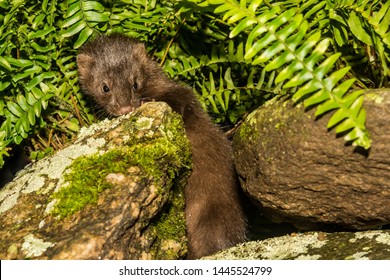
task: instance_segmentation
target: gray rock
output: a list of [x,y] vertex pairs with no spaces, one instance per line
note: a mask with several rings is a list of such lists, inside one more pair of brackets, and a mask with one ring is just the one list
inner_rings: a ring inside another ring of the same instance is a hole
[[255,241],[241,244],[211,256],[206,257],[203,259],[212,260],[289,260],[295,259],[300,260],[359,260],[390,259],[390,230],[375,230],[377,231],[355,232],[341,232],[335,233],[313,232],[295,234],[272,238],[261,241]]

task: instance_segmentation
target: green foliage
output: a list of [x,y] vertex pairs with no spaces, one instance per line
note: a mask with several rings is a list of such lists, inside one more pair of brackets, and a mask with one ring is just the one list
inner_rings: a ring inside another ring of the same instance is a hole
[[[80,124],[89,122],[88,116],[80,112],[84,111],[77,83],[77,73],[74,58],[75,53],[70,44],[65,42],[59,33],[58,23],[66,6],[58,1],[0,1],[0,19],[1,23],[0,32],[0,118],[1,122],[0,133],[0,168],[3,164],[3,155],[7,156],[12,147],[28,141],[32,149],[49,151],[51,147],[59,148],[67,138],[71,137],[79,130]],[[77,110],[79,118],[74,118]]]
[[359,90],[366,88],[385,87],[389,85],[390,1],[380,0],[369,1],[331,0],[257,0],[251,1],[193,0],[181,1],[147,0],[89,1],[85,0],[29,1],[1,0],[0,6],[0,167],[14,145],[25,145],[39,157],[52,149],[58,149],[71,139],[81,126],[95,120],[79,88],[75,58],[78,49],[89,39],[99,33],[121,32],[140,39],[145,42],[151,54],[155,56],[170,76],[191,85],[198,94],[203,105],[219,123],[237,123],[250,111],[274,96],[288,94],[297,102],[303,102],[306,107],[315,109],[315,115],[332,114],[327,126],[343,136],[351,143],[368,149],[372,143],[365,127],[364,94]]
[[[379,12],[372,17],[369,15],[373,12],[371,4],[369,12],[364,12],[364,8],[368,1],[361,1],[355,4],[351,1],[335,1],[331,3],[327,1],[265,1],[257,0],[248,2],[244,1],[228,1],[210,0],[197,4],[201,6],[215,6],[214,12],[222,15],[222,19],[232,27],[228,37],[233,38],[244,33],[246,39],[244,53],[244,59],[249,65],[262,67],[265,71],[276,71],[276,76],[273,82],[276,87],[280,88],[279,94],[287,92],[291,94],[294,101],[303,101],[306,107],[317,107],[315,115],[320,116],[333,110],[333,114],[328,123],[328,128],[336,127],[336,133],[343,134],[346,141],[351,141],[353,145],[369,148],[371,144],[368,132],[365,127],[365,111],[363,107],[363,96],[360,90],[347,93],[355,83],[356,77],[349,78],[351,67],[340,59],[343,53],[337,52],[337,48],[329,48],[332,42],[341,45],[360,44],[369,44],[374,36],[372,32],[368,34],[364,28],[369,24],[373,26],[387,20],[388,3],[384,4]],[[331,21],[325,17],[335,14],[348,15],[343,21],[344,26],[336,25],[338,29],[334,29]],[[351,32],[357,38],[348,38],[336,37],[334,42],[331,36],[334,30],[338,30],[338,34]],[[377,28],[377,34],[382,36],[376,40],[386,40],[388,24],[384,24],[387,27]],[[389,61],[385,59],[381,62],[387,77],[388,73],[386,65]],[[359,15],[355,10],[360,11]],[[379,51],[385,49],[381,47]]]

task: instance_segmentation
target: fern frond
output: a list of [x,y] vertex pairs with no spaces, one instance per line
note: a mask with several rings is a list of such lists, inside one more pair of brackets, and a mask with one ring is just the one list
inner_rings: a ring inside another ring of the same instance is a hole
[[317,106],[323,104],[328,104],[317,109],[317,114],[336,110],[328,124],[329,128],[335,126],[337,133],[344,133],[346,141],[351,141],[353,145],[361,146],[368,150],[371,144],[368,133],[365,127],[365,114],[361,107],[363,98],[357,94],[346,94],[355,80],[344,80],[349,71],[349,66],[334,72],[335,64],[339,59],[340,53],[329,54],[330,39],[323,37],[320,30],[313,34],[309,32],[309,23],[299,11],[298,7],[291,7],[282,11],[279,4],[269,7],[261,0],[251,2],[230,0],[226,1],[209,1],[202,2],[202,5],[218,5],[213,12],[218,13],[223,13],[223,19],[233,27],[229,37],[234,37],[244,33],[247,37],[244,59],[248,61],[253,59],[250,63],[254,65],[262,65],[266,71],[275,70],[278,74],[274,83],[284,83],[283,89],[294,89],[292,96],[294,101],[305,100],[304,106]]
[[103,25],[109,21],[109,12],[107,12],[102,4],[96,1],[84,1],[72,0],[74,1],[67,1],[70,2],[65,16],[65,20],[62,22],[61,27],[63,28],[62,35],[63,37],[67,38],[79,33],[78,38],[74,45],[74,48],[78,48],[87,41],[90,36],[94,33],[95,29],[97,29],[99,24],[105,26]]
[[[18,144],[27,137],[31,130],[31,126],[33,126],[36,124],[37,118],[41,118],[42,109],[46,109],[48,105],[48,100],[54,95],[50,93],[44,93],[40,88],[34,87],[30,91],[26,91],[26,95],[18,94],[15,101],[8,101],[6,104],[6,108],[4,112],[4,116],[6,117],[5,125],[9,126],[3,130],[5,131],[9,131],[9,135],[17,145]],[[42,87],[46,86],[43,83],[41,86]]]

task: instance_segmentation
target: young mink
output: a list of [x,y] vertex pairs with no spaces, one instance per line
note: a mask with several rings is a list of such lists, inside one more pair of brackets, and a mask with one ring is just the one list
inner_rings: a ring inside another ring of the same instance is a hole
[[238,183],[233,163],[231,146],[203,110],[198,100],[190,88],[180,85],[167,77],[157,63],[148,57],[144,45],[136,40],[120,34],[104,35],[87,43],[81,50],[77,57],[80,82],[83,91],[90,96],[111,116],[117,116],[129,113],[146,101],[152,100],[165,102],[181,115],[184,121],[187,136],[191,145],[193,168],[185,190],[187,235],[188,240],[189,258],[193,259],[202,257],[245,241],[246,227],[246,220],[240,200],[239,195]]

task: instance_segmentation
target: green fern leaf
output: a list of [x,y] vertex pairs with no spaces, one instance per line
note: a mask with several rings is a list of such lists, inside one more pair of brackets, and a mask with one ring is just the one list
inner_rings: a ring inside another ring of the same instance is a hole
[[242,32],[243,30],[252,25],[256,23],[257,22],[249,18],[247,18],[243,20],[231,31],[230,36],[232,38],[236,36]]
[[327,127],[330,128],[334,127],[335,126],[339,123],[347,118],[344,111],[342,110],[337,110],[332,116],[328,122]]
[[[308,38],[302,46],[294,53],[287,52],[283,54],[278,57],[272,62],[265,67],[266,71],[273,70],[279,68],[288,62],[292,61],[292,63],[290,64],[280,72],[276,78],[275,82],[278,83],[290,78],[296,71],[303,69],[303,64],[302,62],[311,49],[317,44],[321,37],[321,33],[317,32]],[[285,61],[282,60],[285,59]]]
[[105,10],[104,6],[100,3],[96,1],[84,1],[86,2],[82,3],[83,10],[86,11],[93,10],[99,13],[103,13]]
[[61,34],[64,37],[70,37],[74,35],[79,33],[80,32],[85,28],[87,27],[87,24],[83,21],[79,20],[81,21],[75,22],[77,23],[73,25],[69,28],[63,31]]
[[[277,34],[276,31],[278,28],[290,20],[296,13],[296,9],[290,9],[275,19],[269,24],[267,29],[258,29],[249,35],[247,41],[245,58],[246,60],[251,58],[258,54],[260,51],[272,42],[276,40],[278,36],[284,32],[283,30]],[[267,34],[259,40],[254,43],[255,40],[259,35],[267,30]],[[297,21],[302,20],[302,17],[299,17]],[[288,28],[288,30],[292,28]]]
[[8,101],[7,103],[7,107],[9,111],[13,114],[18,117],[22,117],[24,113],[24,112],[20,106],[16,103],[12,101]]
[[84,13],[85,19],[89,22],[105,22],[109,20],[108,14],[103,13],[99,12],[91,11],[87,11]]
[[16,98],[17,103],[23,111],[27,111],[29,107],[29,103],[28,105],[26,98],[22,94],[18,94]]
[[[76,12],[78,13],[73,14],[63,22],[62,27],[63,28],[67,28],[74,25],[75,24],[82,21],[83,19],[83,14],[81,10],[80,10]],[[80,4],[77,3],[79,7]]]
[[[279,51],[283,50],[287,47],[292,51],[296,49],[296,48],[302,41],[308,29],[308,24],[305,20],[296,34],[290,37],[284,42],[280,41],[276,43],[277,44],[270,49],[273,51],[268,50],[260,55],[256,60],[259,63],[267,62],[270,59],[276,55]],[[276,57],[273,61],[267,64],[267,70],[273,70],[279,68],[290,60],[295,59],[294,55],[290,52],[283,52],[280,56]]]
[[27,111],[27,116],[29,123],[33,126],[35,125],[36,121],[35,114],[35,110],[33,106],[32,108]]
[[79,36],[77,40],[74,45],[74,48],[80,48],[89,38],[94,32],[95,31],[91,28],[87,27],[81,31]]
[[[330,42],[328,39],[324,39],[319,43],[308,58],[304,59],[303,63],[299,62],[291,64],[296,66],[293,70],[297,69],[298,70],[302,69],[302,71],[297,74],[292,78],[285,84],[284,88],[289,88],[298,86],[302,85],[306,81],[315,77],[316,71],[320,73],[321,68],[317,68],[314,71],[314,68],[319,61],[323,58],[326,51]],[[300,100],[305,94],[299,91],[293,95],[293,99],[296,101]],[[318,82],[323,77],[320,77],[313,82]],[[328,67],[324,68],[328,70]],[[292,74],[292,71],[289,72]],[[280,81],[280,79],[276,81]]]
[[0,66],[1,66],[8,70],[8,71],[12,71],[12,67],[9,62],[8,62],[6,58],[2,57],[0,57]]
[[96,1],[75,1],[74,3],[69,5],[65,18],[61,25],[62,29],[61,35],[66,38],[79,34],[79,35],[74,45],[74,48],[78,48],[83,45],[94,32],[97,28],[99,24],[104,24],[110,21],[110,13],[105,11],[105,7],[100,3]]
[[234,89],[236,88],[233,82],[233,80],[231,76],[231,67],[228,67],[225,73],[224,77],[224,81],[225,81],[227,85],[227,89]]
[[[341,106],[336,102],[336,98],[332,98],[319,105],[315,113],[316,117],[324,114],[335,109],[339,108]],[[342,99],[342,98],[355,81],[354,79],[351,79],[346,81],[334,89],[333,91],[335,95],[338,99]],[[358,98],[361,94],[362,93],[358,91],[354,91],[356,92],[351,93],[352,98]]]
[[45,28],[45,29],[32,32],[29,33],[27,37],[28,37],[29,41],[30,40],[38,38],[41,38],[48,35],[50,33],[55,31],[57,29],[54,27],[47,27],[49,28]]
[[304,100],[304,106],[306,107],[310,107],[321,103],[329,99],[329,94],[328,96],[327,90],[322,88],[322,89],[311,95],[311,96]]
[[352,11],[348,20],[348,23],[350,27],[353,34],[360,40],[368,45],[372,46],[373,44],[371,37],[364,29],[363,27],[363,23],[358,16],[355,11]]
[[45,79],[51,79],[56,77],[56,76],[55,72],[45,72],[35,77],[25,86],[26,90],[30,90],[34,87],[40,83]]
[[[81,6],[79,2],[80,1],[74,1],[74,3],[70,5],[69,4],[71,3],[68,3],[69,6],[66,12],[65,17],[67,19],[68,19],[75,14],[80,11]],[[64,24],[63,25],[64,27]]]

